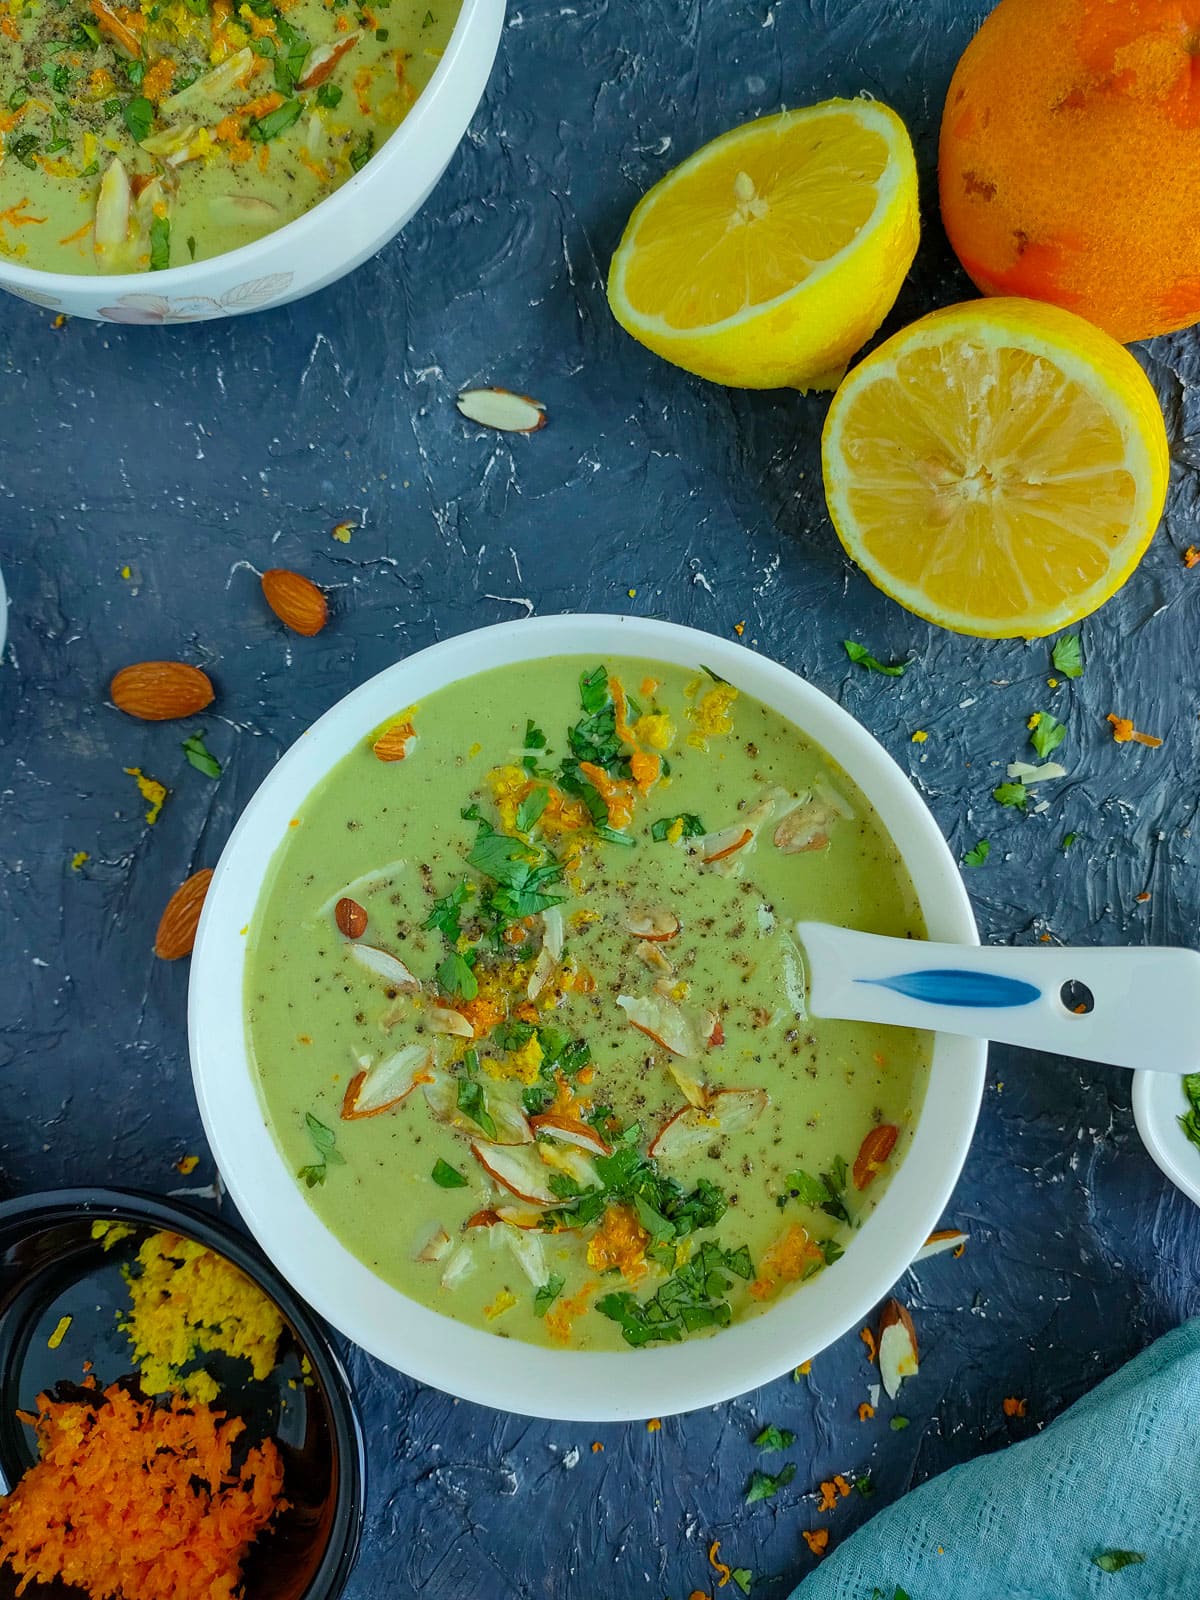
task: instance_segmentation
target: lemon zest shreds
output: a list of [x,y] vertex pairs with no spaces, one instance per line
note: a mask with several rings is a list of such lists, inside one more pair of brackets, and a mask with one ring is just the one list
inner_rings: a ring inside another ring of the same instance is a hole
[[1131,720],[1120,717],[1113,713],[1109,713],[1106,720],[1112,725],[1114,741],[1118,743],[1135,742],[1150,748],[1159,748],[1163,743],[1163,739],[1138,731]]
[[646,1426],[647,1432],[654,1432],[661,1431],[662,1425],[661,1419],[657,1418],[652,1418],[647,1421]]
[[47,1340],[47,1347],[51,1350],[57,1350],[61,1345],[74,1319],[69,1315],[64,1315],[59,1320],[55,1328]]
[[728,734],[733,731],[732,707],[738,696],[738,690],[729,684],[715,684],[701,696],[688,710],[687,715],[695,726],[695,732],[688,736],[688,743],[700,748],[707,748],[707,739]]
[[149,807],[145,819],[148,825],[154,825],[157,821],[169,792],[163,784],[145,775],[140,768],[128,768],[124,769],[126,774],[134,778],[141,796],[147,801]]
[[357,525],[349,521],[336,524],[331,533],[331,538],[343,544],[347,544],[351,541],[352,533]]
[[506,1289],[501,1289],[493,1301],[484,1308],[485,1317],[489,1320],[495,1320],[517,1304],[517,1297]]
[[199,1164],[199,1155],[189,1154],[182,1157],[176,1164],[176,1169],[182,1176],[190,1176],[196,1169]]
[[923,730],[915,730],[911,736],[911,742],[917,744],[921,744],[927,741],[929,736],[927,732]]
[[731,1570],[728,1565],[719,1560],[720,1540],[714,1540],[708,1551],[708,1560],[710,1565],[718,1575],[717,1588],[724,1588],[731,1579]]
[[131,1236],[135,1230],[131,1225],[122,1222],[98,1220],[93,1222],[91,1230],[91,1239],[102,1243],[102,1247],[106,1252],[123,1240]]
[[89,853],[85,851],[78,851],[73,856],[71,862],[71,867],[73,871],[79,871],[84,864],[90,859]]
[[251,1448],[239,1468],[233,1466],[233,1448],[246,1424],[173,1397],[159,1406],[114,1384],[101,1393],[94,1379],[87,1379],[85,1400],[55,1401],[41,1394],[36,1422],[40,1458],[0,1506],[0,1547],[22,1583],[49,1583],[61,1577],[97,1598],[119,1594],[126,1600],[218,1600],[238,1594],[241,1563],[253,1539],[287,1503],[281,1499],[283,1468],[274,1440]]
[[131,1306],[120,1325],[129,1338],[139,1362],[143,1389],[150,1395],[173,1391],[205,1403],[215,1399],[219,1389],[206,1370],[184,1370],[207,1353],[220,1352],[248,1362],[256,1380],[267,1378],[273,1368],[284,1322],[274,1304],[234,1265],[197,1242],[169,1232],[158,1232],[144,1239],[134,1265],[121,1269],[129,1290]]

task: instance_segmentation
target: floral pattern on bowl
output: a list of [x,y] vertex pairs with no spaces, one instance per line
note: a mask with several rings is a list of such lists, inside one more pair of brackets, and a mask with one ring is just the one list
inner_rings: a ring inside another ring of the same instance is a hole
[[295,277],[292,272],[273,274],[238,285],[218,297],[194,296],[172,299],[149,293],[126,294],[120,297],[115,305],[100,308],[99,315],[108,322],[130,325],[167,325],[209,320],[261,308],[287,291]]

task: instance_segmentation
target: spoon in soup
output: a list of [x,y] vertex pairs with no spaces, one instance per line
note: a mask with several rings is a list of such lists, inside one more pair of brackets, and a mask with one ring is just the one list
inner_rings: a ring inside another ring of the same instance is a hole
[[1200,952],[1168,947],[1075,948],[977,947],[884,937],[814,922],[800,922],[795,927],[807,958],[809,1010],[813,1016],[927,1029],[1032,1048],[1101,1063],[1183,1075],[1200,1070]]

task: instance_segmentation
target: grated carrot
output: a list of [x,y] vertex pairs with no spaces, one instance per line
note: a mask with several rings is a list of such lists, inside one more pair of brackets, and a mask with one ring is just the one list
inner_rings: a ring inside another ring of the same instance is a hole
[[812,1532],[803,1529],[802,1536],[811,1553],[816,1556],[823,1556],[827,1549],[829,1541],[829,1534],[828,1529],[823,1528]]
[[1130,719],[1122,718],[1113,713],[1109,713],[1106,720],[1112,725],[1114,741],[1118,743],[1135,742],[1150,748],[1162,747],[1163,739],[1138,731]]
[[710,1547],[708,1553],[709,1563],[718,1575],[717,1588],[724,1588],[731,1579],[731,1570],[728,1565],[719,1560],[720,1542],[715,1540]]
[[83,1400],[55,1401],[41,1394],[36,1422],[41,1457],[0,1505],[0,1547],[19,1578],[18,1596],[33,1582],[50,1583],[60,1578],[98,1599],[119,1594],[127,1600],[232,1600],[238,1591],[241,1564],[254,1538],[287,1503],[281,1498],[283,1467],[273,1440],[250,1449],[240,1470],[233,1467],[233,1446],[245,1429],[244,1422],[176,1398],[162,1406],[135,1396],[115,1383],[101,1393],[94,1379],[88,1379]]

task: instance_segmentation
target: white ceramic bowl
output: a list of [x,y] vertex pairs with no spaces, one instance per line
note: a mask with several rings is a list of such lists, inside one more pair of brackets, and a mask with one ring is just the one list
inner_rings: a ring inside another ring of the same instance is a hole
[[335,1325],[377,1357],[440,1389],[504,1410],[568,1420],[622,1420],[658,1416],[716,1403],[778,1377],[863,1321],[905,1270],[942,1215],[968,1150],[982,1094],[986,1052],[983,1043],[937,1035],[930,1086],[911,1150],[890,1184],[886,1205],[872,1214],[838,1264],[769,1310],[708,1338],[626,1354],[551,1351],[486,1333],[425,1308],[383,1282],[346,1250],[313,1212],[268,1131],[247,1051],[243,1004],[246,936],[269,862],[301,800],[344,755],[399,706],[419,701],[449,683],[504,664],[565,655],[599,659],[622,653],[696,668],[701,661],[786,716],[831,753],[868,797],[902,853],[917,889],[931,938],[977,944],[970,905],[946,841],[906,777],[866,730],[832,701],[785,669],[737,644],[669,623],[631,617],[566,615],[490,627],[438,644],[383,671],[334,707],[290,749],[251,800],[224,851],[207,897],[192,962],[188,1022],[194,1081],[204,1125],[230,1194],[261,1246],[296,1289]]
[[504,20],[505,0],[463,0],[462,10],[441,62],[402,124],[363,169],[321,203],[287,225],[246,246],[203,262],[152,273],[82,276],[33,270],[0,256],[0,287],[21,299],[71,315],[120,324],[163,325],[218,319],[282,305],[327,286],[363,263],[385,245],[421,207],[449,163],[479,103],[493,65]]
[[1132,1098],[1135,1120],[1140,1135],[1150,1155],[1168,1178],[1195,1203],[1200,1207],[1200,1151],[1186,1136],[1179,1124],[1179,1119],[1188,1108],[1179,1075],[1146,1070],[1136,1072]]

